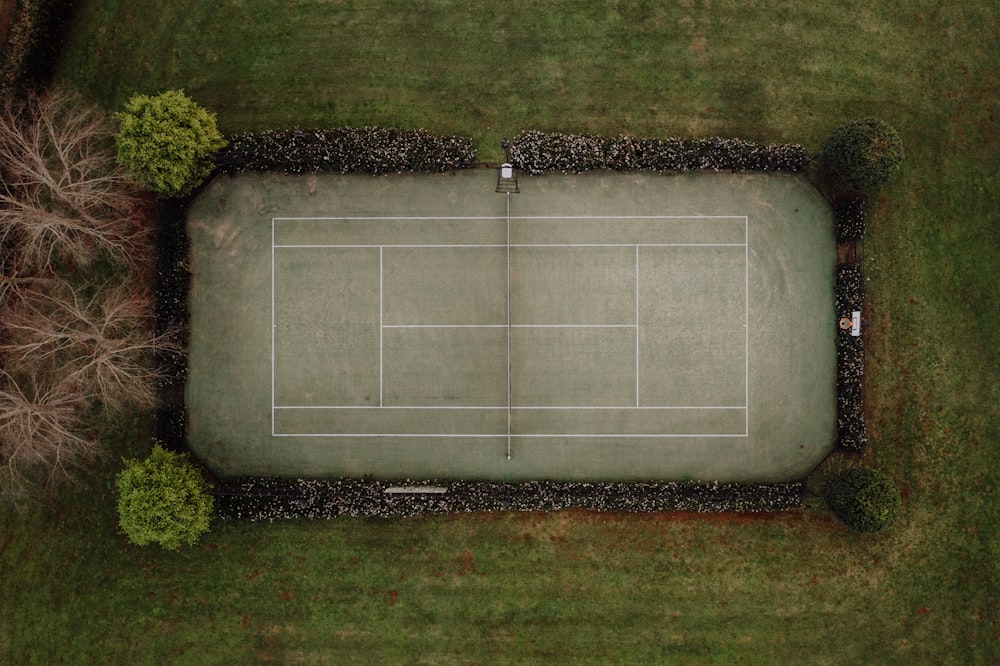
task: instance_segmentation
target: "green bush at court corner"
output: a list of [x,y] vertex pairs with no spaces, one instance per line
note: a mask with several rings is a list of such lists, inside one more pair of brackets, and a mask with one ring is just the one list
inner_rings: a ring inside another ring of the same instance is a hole
[[850,528],[860,532],[872,533],[883,530],[892,524],[901,505],[901,497],[891,478],[886,473],[867,467],[856,467],[845,472],[832,482],[827,494],[827,502],[834,515]]
[[824,165],[852,188],[863,191],[873,191],[890,182],[898,170],[903,159],[902,141],[895,129],[881,120],[868,118],[849,122],[835,129],[825,142],[821,158]]
[[182,454],[169,452],[155,445],[150,456],[145,461],[125,460],[125,469],[117,476],[119,525],[131,542],[141,546],[156,543],[169,550],[176,550],[183,544],[192,545],[208,530],[214,500],[206,491],[208,487],[198,470]]
[[213,171],[213,154],[227,144],[217,129],[215,115],[201,107],[179,90],[170,90],[155,96],[136,95],[131,98],[123,111],[115,114],[119,129],[115,136],[118,162],[128,170],[144,187],[168,197],[181,197],[189,194]]

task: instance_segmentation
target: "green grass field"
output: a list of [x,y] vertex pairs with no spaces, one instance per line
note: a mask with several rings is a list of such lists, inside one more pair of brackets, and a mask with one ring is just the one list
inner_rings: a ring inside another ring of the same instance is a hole
[[[0,562],[0,654],[7,663],[509,663],[647,663],[988,664],[1000,655],[997,480],[1000,256],[998,230],[998,9],[979,0],[943,4],[917,0],[810,5],[780,1],[644,3],[508,3],[501,6],[483,2],[165,3],[162,10],[111,0],[82,2],[78,24],[62,66],[63,76],[112,108],[133,92],[180,86],[217,111],[224,130],[302,124],[396,124],[475,136],[483,159],[495,159],[500,135],[530,128],[664,135],[741,135],[760,140],[797,140],[816,152],[829,130],[850,117],[874,115],[896,126],[908,152],[899,180],[875,201],[867,240],[870,462],[890,472],[904,493],[902,516],[887,533],[865,537],[844,531],[817,502],[800,512],[765,518],[599,515],[568,513],[268,524],[220,524],[198,547],[176,554],[132,548],[116,533],[110,461],[83,486],[33,508],[3,511]],[[143,452],[148,425],[140,419],[108,434],[115,452]],[[840,459],[818,472],[813,488],[847,460]]]

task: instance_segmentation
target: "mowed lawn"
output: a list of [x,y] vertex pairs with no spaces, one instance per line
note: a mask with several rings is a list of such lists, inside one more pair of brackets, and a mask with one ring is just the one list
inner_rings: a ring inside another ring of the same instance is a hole
[[[452,516],[411,519],[216,525],[199,546],[176,553],[132,547],[116,531],[111,474],[120,467],[117,457],[146,451],[147,419],[121,424],[106,435],[115,455],[82,486],[21,512],[5,508],[0,526],[0,661],[7,663],[647,663],[986,664],[1000,658],[1000,545],[997,489],[1000,332],[1000,149],[997,142],[1000,11],[987,2],[791,3],[776,0],[657,3],[506,2],[166,2],[156,11],[146,3],[83,1],[61,70],[64,78],[112,109],[133,93],[180,87],[217,112],[224,131],[294,126],[395,125],[469,135],[479,143],[482,160],[496,160],[499,136],[533,128],[665,136],[737,135],[764,141],[796,141],[817,152],[829,130],[848,118],[877,115],[900,129],[908,155],[898,181],[873,201],[867,244],[870,449],[864,461],[890,471],[905,496],[901,517],[888,532],[868,537],[847,532],[814,500],[802,511],[766,517],[562,513]],[[813,490],[852,458],[839,456],[809,480]]]

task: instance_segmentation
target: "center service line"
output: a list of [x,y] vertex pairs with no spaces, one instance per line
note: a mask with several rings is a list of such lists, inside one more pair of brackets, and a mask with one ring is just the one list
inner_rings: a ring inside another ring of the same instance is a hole
[[384,280],[383,275],[383,247],[379,245],[379,299],[380,303],[379,314],[379,322],[380,326],[379,335],[379,407],[383,407],[383,329],[384,331],[383,320],[384,305],[383,296],[383,284]]
[[639,382],[639,245],[636,245],[635,250],[635,332],[636,354],[635,358],[636,394],[636,407],[640,407]]

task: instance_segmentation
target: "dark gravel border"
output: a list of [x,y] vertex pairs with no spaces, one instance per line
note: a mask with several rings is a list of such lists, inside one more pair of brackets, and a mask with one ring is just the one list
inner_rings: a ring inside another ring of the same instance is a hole
[[[221,483],[214,488],[216,514],[221,518],[263,521],[309,518],[322,519],[343,516],[366,517],[403,517],[426,514],[513,511],[549,511],[577,509],[611,512],[661,512],[668,511],[760,513],[801,508],[805,489],[801,483],[743,484],[651,482],[621,483],[539,482],[507,483],[456,481],[390,481],[343,479],[333,481],[294,479],[246,478]],[[446,487],[445,493],[409,494],[386,494],[385,489],[400,486]]]

